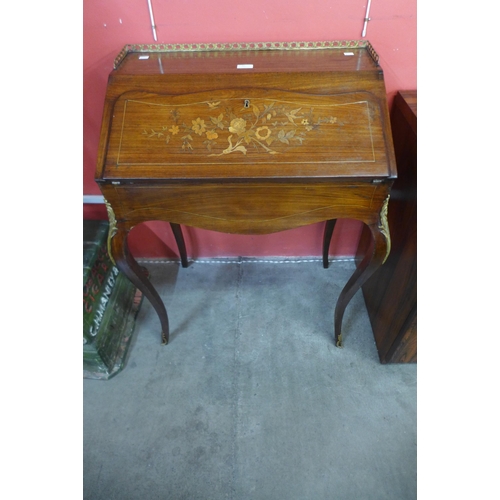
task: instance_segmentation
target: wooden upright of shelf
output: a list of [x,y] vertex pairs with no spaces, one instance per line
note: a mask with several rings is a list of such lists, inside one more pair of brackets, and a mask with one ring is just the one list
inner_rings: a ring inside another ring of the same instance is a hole
[[[417,91],[400,91],[395,97],[391,112],[391,123],[398,173],[398,177],[392,188],[388,211],[388,220],[392,243],[391,252],[384,266],[378,269],[362,287],[381,363],[400,363],[417,362]],[[363,234],[360,243],[360,253],[364,253],[370,234]]]

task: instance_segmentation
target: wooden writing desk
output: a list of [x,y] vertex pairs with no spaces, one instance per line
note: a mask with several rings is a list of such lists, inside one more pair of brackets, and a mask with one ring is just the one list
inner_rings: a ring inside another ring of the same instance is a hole
[[341,324],[345,308],[358,289],[387,258],[390,248],[387,214],[389,194],[396,172],[383,75],[377,55],[369,43],[364,41],[332,41],[309,43],[163,45],[126,46],[115,61],[115,68],[109,77],[103,115],[96,179],[106,200],[110,222],[108,246],[116,265],[150,300],[160,319],[163,344],[168,342],[169,331],[167,311],[158,294],[127,248],[127,233],[137,224],[150,220],[170,221],[183,258],[183,266],[187,265],[180,224],[230,233],[251,234],[271,233],[327,220],[323,253],[327,256],[334,220],[345,217],[360,220],[370,229],[374,244],[341,293],[335,311],[335,343],[342,346]]

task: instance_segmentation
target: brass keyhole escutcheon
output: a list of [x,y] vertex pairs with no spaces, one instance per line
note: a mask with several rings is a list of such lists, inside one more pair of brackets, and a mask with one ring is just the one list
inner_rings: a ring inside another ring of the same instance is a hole
[[246,99],[244,101],[244,108],[249,108],[250,106],[250,100]]

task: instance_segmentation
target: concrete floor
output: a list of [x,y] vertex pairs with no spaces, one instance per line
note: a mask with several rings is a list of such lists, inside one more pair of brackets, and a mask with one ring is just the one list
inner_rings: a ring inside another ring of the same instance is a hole
[[172,337],[168,346],[160,346],[160,322],[146,298],[137,319],[134,337],[125,369],[109,381],[84,380],[84,498],[110,500],[197,499],[314,500],[404,500],[417,498],[416,391],[417,365],[380,365],[361,291],[356,294],[345,312],[343,332],[345,347],[341,350],[333,346],[333,312],[338,295],[354,269],[354,261],[333,261],[326,271],[320,261],[265,262],[247,259],[196,262],[184,270],[176,263],[143,263],[151,271],[151,279],[164,300],[169,314]]

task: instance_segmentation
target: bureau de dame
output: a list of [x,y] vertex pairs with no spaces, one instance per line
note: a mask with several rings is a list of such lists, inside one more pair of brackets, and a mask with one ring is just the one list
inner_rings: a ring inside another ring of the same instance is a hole
[[109,77],[104,107],[96,179],[105,198],[110,219],[109,250],[118,267],[151,301],[160,319],[163,344],[168,342],[168,318],[163,302],[127,248],[127,234],[133,226],[149,220],[161,220],[171,223],[182,255],[185,251],[180,225],[238,234],[265,234],[325,221],[328,229],[339,217],[361,220],[370,228],[374,244],[341,293],[335,311],[335,343],[342,346],[341,322],[345,308],[356,291],[385,260],[390,250],[390,237],[387,222],[387,204],[396,172],[383,74],[375,51],[367,41],[331,41],[321,42],[126,46],[115,60],[115,68]]

